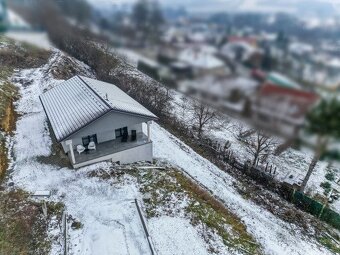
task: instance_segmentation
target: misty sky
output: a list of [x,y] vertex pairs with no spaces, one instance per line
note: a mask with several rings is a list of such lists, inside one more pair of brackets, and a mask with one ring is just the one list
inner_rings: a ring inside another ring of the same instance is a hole
[[[189,11],[194,12],[204,12],[227,11],[243,11],[266,12],[274,12],[281,11],[303,15],[322,16],[324,17],[330,15],[332,16],[340,13],[340,0],[157,0],[164,5],[172,7],[183,6]],[[125,3],[132,3],[136,0],[87,0],[98,7],[119,5]]]

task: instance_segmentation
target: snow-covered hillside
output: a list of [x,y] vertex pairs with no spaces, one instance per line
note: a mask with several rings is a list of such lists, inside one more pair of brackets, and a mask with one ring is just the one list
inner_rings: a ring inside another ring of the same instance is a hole
[[[48,190],[52,192],[51,200],[64,202],[69,214],[83,225],[82,229],[69,232],[70,236],[69,243],[70,254],[146,254],[150,253],[146,237],[134,203],[134,198],[141,199],[141,195],[138,190],[137,184],[132,180],[127,180],[122,183],[115,184],[109,181],[103,181],[97,178],[89,178],[89,174],[100,169],[107,172],[112,164],[103,163],[84,168],[77,171],[39,162],[38,157],[48,157],[51,153],[51,140],[47,125],[46,118],[38,97],[45,89],[55,86],[62,81],[55,80],[49,71],[56,62],[62,60],[62,53],[55,52],[47,65],[41,68],[20,71],[13,78],[20,89],[21,97],[17,104],[17,111],[22,114],[17,123],[17,128],[14,138],[13,157],[13,167],[9,181],[14,183],[16,188],[20,188],[32,193],[38,190]],[[168,218],[161,218],[150,221],[150,230],[155,236],[159,236],[155,243],[159,254],[172,254],[176,253],[183,254],[209,254],[206,244],[195,228],[186,219]],[[61,234],[54,229],[50,234],[52,240],[54,240],[51,254],[60,254],[62,250],[61,239]],[[178,231],[183,233],[182,237],[189,235],[182,240],[181,236],[170,234]],[[28,81],[33,81],[27,86],[22,85]],[[166,225],[171,221],[171,226]]]
[[[56,62],[61,61],[63,54],[57,50],[46,65],[40,68],[27,70],[22,70],[14,75],[13,79],[20,90],[21,97],[17,103],[16,108],[21,115],[17,123],[17,127],[14,138],[12,165],[9,181],[14,183],[14,187],[30,192],[34,192],[38,190],[49,190],[52,194],[50,200],[59,201],[65,204],[68,214],[78,221],[83,225],[81,229],[70,230],[69,244],[70,254],[88,255],[93,254],[146,254],[150,252],[146,238],[133,201],[136,198],[142,201],[142,195],[134,178],[126,177],[120,182],[90,176],[94,173],[100,171],[109,172],[113,163],[101,163],[76,170],[44,163],[39,158],[52,156],[52,140],[48,130],[46,118],[38,97],[45,89],[55,86],[62,81],[53,78],[50,69]],[[222,171],[210,162],[197,154],[189,147],[154,122],[152,126],[152,137],[154,144],[154,152],[157,159],[165,164],[173,165],[200,185],[211,192],[216,197],[223,202],[225,206],[241,219],[247,230],[261,246],[261,251],[266,254],[294,254],[308,255],[332,254],[327,249],[323,247],[312,238],[304,235],[296,225],[283,222],[268,211],[248,200],[238,193],[233,184],[237,184],[237,180]],[[212,252],[197,228],[192,225],[188,219],[179,215],[175,217],[165,216],[152,218],[147,222],[158,254],[211,254]],[[50,234],[53,244],[51,254],[62,254],[61,235],[55,228]],[[218,250],[220,254],[238,254],[225,247]],[[220,239],[216,238],[216,246],[224,246]],[[84,66],[83,70],[89,70]]]
[[[241,129],[243,131],[252,129],[252,127],[243,122],[225,115],[221,115],[213,124],[209,125],[213,127],[207,127],[208,132],[204,132],[209,138],[219,142],[223,146],[228,140],[231,144],[230,149],[238,160],[242,162],[253,159],[243,142],[238,139],[237,136]],[[313,156],[313,151],[306,149],[298,151],[297,149],[289,148],[279,156],[269,155],[268,160],[263,165],[264,167],[267,162],[277,168],[275,178],[280,181],[287,181],[289,175],[294,175],[297,181],[298,177],[302,178],[306,175],[308,168]],[[327,181],[326,175],[330,170],[334,173],[336,181],[340,176],[340,168],[338,163],[334,162],[332,167],[328,167],[328,162],[323,161],[319,161],[307,185],[306,190],[312,195],[318,194],[322,195],[324,191],[320,184]],[[192,114],[190,110],[190,101],[182,94],[176,91],[171,91],[174,97],[173,104],[173,113],[185,123],[191,125]],[[330,204],[331,208],[340,212],[340,200],[336,200],[333,204]],[[282,142],[280,138],[276,138],[278,146]]]

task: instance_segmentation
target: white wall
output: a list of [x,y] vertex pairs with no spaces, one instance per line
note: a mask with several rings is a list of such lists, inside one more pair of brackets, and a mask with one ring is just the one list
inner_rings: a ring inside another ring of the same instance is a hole
[[120,162],[120,164],[126,164],[133,163],[141,161],[145,161],[152,162],[153,158],[153,143],[151,142],[146,144],[145,144],[126,150],[109,155],[89,161],[83,163],[77,164],[74,165],[74,168],[78,168],[100,162],[109,160],[113,162]]
[[[149,119],[137,116],[119,113],[114,112],[110,112],[89,125],[83,128],[76,133],[69,137],[67,140],[72,140],[74,149],[77,145],[82,144],[82,137],[90,135],[96,134],[98,143],[102,143],[111,140],[115,139],[115,129],[126,127],[128,127],[129,136],[131,134],[131,130],[135,130],[139,133],[142,132],[142,123],[149,121]],[[69,152],[69,148],[65,144],[65,142],[61,142],[62,145],[65,152]]]
[[112,162],[116,162],[118,161],[122,164],[135,163],[133,162],[143,161],[147,161],[152,162],[153,158],[153,153],[152,149],[153,149],[152,143],[147,143],[147,144],[132,148],[132,149],[127,150],[119,152],[115,154],[111,157]]

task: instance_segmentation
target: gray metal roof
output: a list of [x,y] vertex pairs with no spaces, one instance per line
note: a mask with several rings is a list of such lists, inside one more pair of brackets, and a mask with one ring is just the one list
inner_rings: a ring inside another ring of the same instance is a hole
[[41,95],[40,99],[58,142],[66,139],[66,138],[110,111],[118,111],[123,113],[127,113],[139,115],[152,119],[156,119],[157,117],[114,85],[85,77],[80,76],[76,76],[66,81],[65,81]]
[[105,82],[81,76],[79,77],[91,88],[95,91],[95,93],[105,100],[106,104],[107,102],[113,110],[136,114],[150,117],[155,118],[158,117],[128,95],[116,86]]

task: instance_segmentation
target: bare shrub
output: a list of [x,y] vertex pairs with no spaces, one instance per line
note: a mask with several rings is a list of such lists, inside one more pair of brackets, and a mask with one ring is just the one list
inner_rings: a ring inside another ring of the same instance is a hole
[[262,131],[259,131],[254,135],[249,136],[243,140],[246,146],[246,149],[251,156],[252,154],[252,166],[258,165],[257,164],[259,160],[265,161],[268,156],[273,153],[274,150],[277,143],[276,139],[267,135],[267,134]]
[[201,137],[204,127],[205,129],[209,124],[213,124],[217,119],[217,111],[212,107],[200,100],[194,99],[196,100],[193,100],[189,110],[191,111],[192,119],[194,128],[198,131],[197,132],[198,136]]

